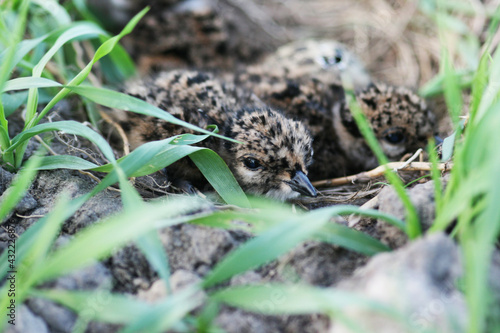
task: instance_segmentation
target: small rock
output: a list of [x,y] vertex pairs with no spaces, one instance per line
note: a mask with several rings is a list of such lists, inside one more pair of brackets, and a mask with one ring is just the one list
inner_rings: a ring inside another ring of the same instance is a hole
[[88,325],[85,331],[85,333],[114,333],[118,332],[122,329],[122,325],[104,323],[92,321]]
[[180,270],[175,271],[170,278],[170,282],[172,289],[174,293],[186,288],[187,287],[201,282],[202,281],[200,277],[194,273],[190,271],[180,269]]
[[145,290],[140,289],[137,295],[139,299],[150,303],[154,303],[163,299],[167,296],[167,288],[164,280],[159,279],[152,283],[149,289]]
[[[370,260],[367,265],[356,271],[353,277],[339,284],[339,288],[355,293],[374,301],[379,302],[399,312],[403,317],[409,319],[410,328],[396,319],[355,307],[345,308],[343,314],[348,319],[356,321],[361,327],[373,333],[396,333],[413,332],[419,329],[425,329],[442,333],[454,333],[465,332],[467,314],[464,296],[456,289],[455,285],[462,272],[462,268],[459,250],[452,240],[443,234],[433,234],[414,242],[396,251],[377,255]],[[338,333],[350,332],[349,328],[343,325],[340,321],[335,321],[331,331]]]
[[[421,225],[422,231],[426,231],[432,224],[435,218],[434,187],[434,182],[430,181],[423,184],[419,184],[408,190],[407,192],[416,209]],[[393,187],[387,186],[378,194],[379,211],[390,214],[402,220],[406,220],[406,211],[402,202]],[[408,239],[404,231],[379,219],[375,232],[382,242],[388,245],[392,248],[398,248],[407,243]]]
[[262,278],[259,274],[254,271],[247,271],[247,272],[237,275],[232,278],[230,282],[231,286],[246,285],[257,284],[261,283],[263,279]]
[[[197,275],[192,272],[185,270],[178,270],[172,274],[170,280],[172,291],[174,294],[179,292],[187,288],[196,284],[201,285],[201,278]],[[199,306],[194,309],[195,312],[200,311],[203,303],[207,297],[204,291],[200,290],[195,293],[191,298],[198,301]]]
[[273,333],[281,331],[277,320],[273,320],[264,316],[245,312],[240,310],[228,309],[228,308],[221,311],[215,322],[219,326],[225,331],[231,333],[251,333],[255,332],[264,333]]
[[54,286],[56,288],[70,290],[91,290],[102,289],[109,290],[112,284],[112,276],[108,268],[106,268],[101,262],[96,262],[95,264],[83,268],[57,279]]
[[16,211],[22,214],[26,213],[28,211],[33,209],[37,207],[38,203],[33,197],[31,194],[27,193],[18,203],[15,208]]
[[114,291],[122,292],[135,293],[140,289],[147,289],[152,281],[156,278],[156,274],[144,255],[135,245],[127,245],[115,253],[106,261],[106,265],[111,271],[115,281]]
[[48,325],[53,332],[64,333],[71,333],[75,324],[77,317],[75,313],[51,301],[45,299],[39,298],[31,298],[27,300],[27,304],[31,311],[42,318]]
[[[433,223],[435,216],[434,193],[434,181],[429,181],[423,184],[418,184],[407,191],[409,196],[417,211],[423,230],[427,230]],[[405,220],[405,209],[399,197],[393,187],[387,186],[379,194],[379,210],[382,212],[388,213],[400,219]]]
[[42,333],[49,333],[48,327],[44,321],[39,317],[34,314],[29,309],[26,305],[21,305],[16,316],[15,325],[7,324],[5,333],[27,333],[31,332]]
[[180,269],[196,272],[200,275],[206,274],[208,270],[238,244],[233,238],[229,232],[225,230],[187,224],[166,228],[160,231],[160,238],[167,251],[171,267],[173,271]]
[[15,175],[7,171],[2,168],[0,168],[0,195],[7,189],[12,181],[12,180]]
[[279,259],[280,266],[288,267],[288,270],[281,269],[279,273],[285,280],[294,282],[301,280],[311,284],[322,286],[330,286],[351,275],[356,268],[364,264],[367,260],[365,256],[335,245],[312,241],[310,241],[298,246],[288,254]]

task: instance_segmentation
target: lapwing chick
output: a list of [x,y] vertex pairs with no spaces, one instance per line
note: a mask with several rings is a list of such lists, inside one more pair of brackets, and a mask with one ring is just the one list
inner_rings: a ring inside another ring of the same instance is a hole
[[[280,200],[292,199],[300,194],[316,197],[317,193],[308,178],[308,167],[312,162],[312,139],[307,129],[301,122],[289,119],[276,110],[263,105],[250,94],[245,93],[231,85],[217,80],[210,74],[192,71],[163,72],[143,80],[131,83],[126,87],[126,92],[157,106],[178,118],[203,128],[212,124],[218,126],[220,133],[241,143],[236,143],[212,137],[199,144],[217,152],[227,164],[244,191],[250,194],[265,196]],[[132,113],[119,112],[115,114],[115,118],[127,132],[132,148],[149,141],[158,140],[185,133],[195,133],[190,130],[153,117],[147,117]],[[185,159],[171,165],[166,171],[170,179],[184,179],[198,186],[203,182],[203,178],[192,162]]]
[[[356,94],[356,101],[369,122],[379,143],[389,160],[396,161],[402,158],[405,154],[426,146],[428,139],[434,135],[436,119],[434,114],[427,105],[424,99],[420,97],[408,88],[392,86],[382,83],[374,83]],[[334,110],[334,126],[336,135],[342,151],[357,170],[366,170],[376,167],[378,163],[358,129],[348,107],[344,104],[341,108]]]

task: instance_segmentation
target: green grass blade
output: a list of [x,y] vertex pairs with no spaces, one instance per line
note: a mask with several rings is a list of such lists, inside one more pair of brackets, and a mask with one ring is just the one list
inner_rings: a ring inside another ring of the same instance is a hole
[[456,129],[459,122],[459,117],[462,112],[463,103],[462,94],[461,88],[457,81],[454,69],[450,61],[449,55],[446,49],[443,48],[441,56],[442,61],[441,65],[444,75],[444,94],[446,103],[453,122]]
[[[365,139],[368,145],[381,165],[385,165],[389,162],[378,142],[365,116],[356,101],[354,93],[352,89],[348,89],[351,85],[347,80],[343,78],[345,82],[346,96],[352,114],[360,131]],[[411,240],[421,235],[421,228],[417,212],[410,199],[399,176],[394,172],[386,167],[385,170],[384,175],[394,188],[405,208],[407,221],[406,228],[406,233]]]
[[[50,35],[46,34],[37,38],[24,40],[17,44],[15,48],[15,53],[13,57],[13,61],[10,64],[9,68],[9,72],[34,48],[46,39]],[[4,58],[6,58],[11,49],[9,48],[3,52],[0,56],[0,62],[4,65]]]
[[6,129],[5,128],[0,126],[0,147],[2,150],[7,149],[10,145],[10,138],[8,133]]
[[50,60],[61,48],[65,44],[77,38],[83,37],[88,38],[96,37],[100,35],[104,35],[107,33],[97,25],[91,22],[84,22],[84,23],[71,27],[63,32],[57,39],[54,44],[44,55],[34,68],[33,73],[33,77],[40,77],[43,71],[47,64]]
[[93,169],[99,167],[98,165],[75,156],[63,155],[59,155],[55,156],[47,156],[43,157],[41,162],[37,169],[38,170],[49,170],[60,169],[83,170]]
[[[136,71],[134,62],[123,48],[121,45],[116,45],[115,49],[110,53],[108,57],[101,59],[102,65],[101,69],[105,78],[109,82],[116,84],[121,84],[127,79],[135,75]],[[101,43],[105,41],[101,39]]]
[[25,103],[27,99],[28,93],[27,91],[21,91],[19,92],[2,94],[1,98],[3,103],[4,111],[6,117],[7,117],[14,113],[19,107]]
[[146,332],[151,333],[159,333],[167,331],[201,303],[201,299],[194,294],[200,290],[199,286],[190,286],[174,294],[161,303],[157,305],[149,312],[120,331],[120,333]]
[[[13,33],[12,43],[11,47],[7,52],[5,57],[2,62],[2,66],[0,66],[0,91],[3,91],[3,87],[9,76],[11,71],[11,67],[15,60],[16,50],[14,46],[18,44],[21,40],[23,35],[26,28],[26,23],[27,15],[29,7],[29,0],[22,0],[19,6],[18,13],[15,26]],[[2,101],[0,99],[0,125],[8,134],[8,121],[7,121]],[[11,156],[7,156],[7,162],[12,164],[14,161]],[[6,147],[0,147],[2,150]],[[1,99],[1,93],[0,96]],[[4,158],[5,161],[5,155]]]
[[[104,34],[103,30],[95,24],[88,22],[86,26],[78,26],[69,28],[59,36],[54,44],[44,55],[33,69],[32,77],[39,78],[50,59],[59,51],[64,44],[78,37],[85,36],[97,36],[100,34]],[[28,99],[26,118],[28,122],[34,117],[37,110],[38,93],[36,88],[30,88]]]
[[[0,90],[2,90],[5,82],[10,75],[11,67],[15,60],[16,52],[16,47],[21,40],[25,30],[26,25],[26,21],[29,5],[29,0],[22,0],[19,6],[18,13],[16,18],[16,22],[12,36],[12,43],[10,48],[6,52],[4,57],[2,57],[2,65],[0,68]],[[0,119],[1,121],[1,114]]]
[[[140,12],[133,17],[122,31],[116,36],[109,39],[100,46],[97,50],[92,59],[85,68],[81,70],[79,74],[68,83],[68,86],[76,86],[82,83],[91,71],[93,65],[99,60],[103,57],[109,54],[117,44],[120,39],[127,34],[129,34],[138,22],[145,14],[149,8],[146,8]],[[54,97],[52,101],[47,104],[40,114],[36,119],[35,123],[37,123],[51,110],[54,105],[65,97],[70,91],[68,88],[64,88]]]
[[147,233],[137,239],[136,243],[138,247],[143,253],[146,257],[148,261],[154,269],[158,274],[161,279],[166,283],[167,289],[170,293],[170,268],[167,257],[166,252],[156,230]]
[[[19,269],[19,277],[21,281],[25,282],[37,268],[43,265],[45,257],[57,236],[64,221],[70,216],[66,213],[69,209],[69,205],[70,197],[63,192],[58,198],[52,211],[44,217],[47,221],[43,226],[30,246],[20,265],[23,269]],[[33,287],[28,282],[26,288],[30,288]]]
[[[85,319],[117,324],[126,324],[133,320],[138,319],[152,310],[153,306],[145,302],[122,295],[112,294],[105,291],[76,291],[43,289],[41,290],[34,290],[30,291],[30,296],[44,298],[58,303],[72,310],[78,314],[84,314],[89,317]],[[105,300],[103,305],[96,308],[92,306],[95,302],[94,299]]]
[[31,158],[30,158],[26,166],[15,177],[13,182],[9,188],[2,195],[0,202],[0,222],[3,223],[8,213],[12,211],[20,200],[23,198],[28,189],[31,184],[37,173],[37,169],[40,163],[42,158],[37,154]]
[[78,135],[87,139],[96,144],[108,160],[114,162],[115,158],[112,150],[107,141],[94,131],[93,130],[78,122],[74,121],[58,121],[60,122],[47,123],[36,126],[19,134],[12,139],[12,144],[7,150],[7,152],[13,151],[17,147],[34,136],[45,132],[54,131],[62,131],[68,134]]
[[215,267],[206,277],[204,281],[204,287],[210,287],[231,277],[247,270],[255,268],[276,258],[308,238],[323,227],[327,222],[332,214],[321,210],[317,210],[308,214],[307,223],[302,218],[289,219],[284,221],[241,246],[229,254],[220,262]]
[[208,134],[234,142],[236,140],[229,139],[196,126],[178,119],[167,112],[142,100],[123,93],[103,88],[80,86],[68,86],[67,88],[84,97],[98,104],[112,108],[133,112],[162,119],[168,122],[188,128],[198,132]]
[[71,18],[67,11],[55,0],[32,0],[32,2],[38,5],[44,9],[48,13],[52,16],[55,21],[57,21],[58,25],[62,26],[67,25],[71,23]]
[[183,215],[199,210],[204,204],[201,200],[183,198],[183,199],[172,200],[166,203],[146,204],[135,211],[128,211],[108,219],[104,222],[81,231],[69,244],[55,251],[52,255],[48,257],[40,271],[33,272],[33,279],[40,283],[49,279],[69,272],[87,265],[110,254],[112,250],[157,228],[169,226],[183,222],[191,218]]
[[370,256],[385,251],[390,251],[390,248],[379,241],[361,232],[339,224],[329,223],[322,228],[315,236],[316,239],[325,242],[341,246],[348,249]]
[[7,81],[5,84],[2,92],[35,88],[59,87],[63,85],[55,81],[49,79],[38,77],[22,77]]
[[442,207],[443,201],[443,194],[441,178],[441,173],[438,168],[438,159],[437,152],[435,148],[435,143],[433,139],[431,139],[428,145],[428,149],[427,149],[429,157],[432,167],[431,172],[432,180],[434,184],[434,197],[436,216],[440,215]]
[[376,313],[389,315],[397,317],[397,313],[390,307],[381,303],[370,300],[353,293],[332,289],[334,288],[321,288],[304,285],[286,285],[273,283],[262,285],[251,285],[230,287],[216,292],[210,296],[211,299],[220,302],[246,310],[263,314],[272,315],[290,314],[292,315],[322,313],[325,314],[331,314],[337,312],[341,312],[347,307],[356,307],[365,309]]
[[201,149],[189,155],[189,156],[193,161],[201,172],[222,198],[225,202],[242,207],[250,207],[250,204],[245,194],[230,171],[225,162],[214,152],[208,149]]
[[484,91],[488,81],[488,64],[490,56],[489,53],[489,49],[488,47],[481,57],[478,68],[474,76],[472,85],[471,94],[471,104],[469,110],[470,115],[471,123],[474,123],[475,116],[479,107]]
[[500,77],[500,49],[497,48],[494,54],[489,70],[489,82],[482,97],[476,113],[473,120],[475,126],[487,112],[490,106],[497,100],[500,93],[500,84],[498,84],[498,77]]

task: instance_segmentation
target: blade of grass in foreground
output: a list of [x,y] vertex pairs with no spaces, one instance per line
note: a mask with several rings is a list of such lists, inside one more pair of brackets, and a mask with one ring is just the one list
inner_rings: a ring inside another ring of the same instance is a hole
[[223,302],[231,306],[235,306],[246,310],[268,315],[291,314],[298,314],[329,313],[340,312],[347,307],[355,306],[376,312],[393,316],[397,316],[392,307],[389,307],[381,303],[373,301],[355,294],[330,288],[320,288],[301,284],[289,285],[271,283],[263,285],[254,285],[236,286],[223,289],[212,294],[210,298],[217,301]]
[[145,204],[140,209],[120,214],[109,219],[104,223],[94,225],[79,232],[69,244],[56,250],[46,261],[39,271],[33,273],[33,279],[39,283],[87,265],[95,260],[101,259],[110,254],[112,250],[152,230],[184,222],[194,217],[185,216],[185,215],[199,210],[207,204],[202,201],[189,197],[170,201],[166,203]]
[[196,293],[200,291],[200,286],[196,285],[186,288],[168,297],[162,302],[154,306],[152,310],[131,323],[131,324],[120,331],[120,333],[148,332],[149,333],[160,333],[166,331],[177,323],[191,311],[201,304],[202,300]]
[[[42,158],[39,153],[30,158],[27,164],[16,176],[13,182],[9,188],[4,192],[0,201],[0,224],[4,222],[5,217],[12,211],[17,204],[24,196],[36,175],[38,166],[41,162]],[[2,264],[7,262],[5,259]],[[4,251],[5,253],[8,251]]]
[[[390,170],[386,166],[384,175],[393,187],[401,200],[405,208],[407,221],[405,231],[410,239],[414,239],[421,235],[421,228],[418,215],[416,210],[408,195],[400,178],[394,171]],[[349,107],[359,129],[370,148],[376,157],[380,165],[387,165],[389,162],[378,142],[366,118],[356,100],[353,90],[346,88],[346,97],[349,103]],[[353,86],[346,82],[345,87]]]
[[[35,290],[30,291],[30,296],[48,299],[63,305],[74,311],[78,314],[83,313],[87,314],[87,319],[100,321],[117,324],[126,324],[133,320],[138,319],[153,309],[152,305],[124,295],[112,294],[105,291],[74,291],[49,289]],[[96,304],[95,299],[104,300],[102,304]],[[90,309],[94,311],[86,311]]]
[[98,104],[111,108],[133,112],[162,119],[170,123],[182,126],[198,132],[207,134],[231,141],[236,142],[237,141],[209,131],[176,118],[167,112],[146,102],[145,101],[123,93],[103,88],[84,86],[72,86],[68,85],[67,88],[84,97]]
[[[68,83],[68,86],[77,86],[83,82],[90,72],[94,64],[103,57],[110,53],[121,38],[126,35],[129,34],[141,18],[145,15],[149,8],[147,7],[133,17],[122,31],[116,36],[109,39],[100,46],[97,50],[94,56],[84,69],[81,70],[79,74]],[[57,103],[65,97],[71,90],[67,88],[63,88],[46,106],[40,113],[36,119],[34,124],[37,124],[53,107]]]
[[[231,277],[247,270],[255,268],[276,258],[300,243],[318,233],[329,221],[332,216],[352,213],[354,207],[348,206],[337,206],[317,210],[294,217],[285,217],[280,223],[275,225],[255,238],[246,243],[226,256],[223,261],[219,262],[212,271],[206,277],[204,281],[204,287],[210,287]],[[357,251],[363,252],[365,248],[359,245],[365,240],[364,236],[359,237],[357,233],[344,233],[345,237],[350,236],[349,244]],[[365,213],[369,214],[371,213],[358,209],[357,213],[361,214]],[[380,251],[387,250],[383,245],[379,246]],[[372,244],[373,246],[377,241],[373,239]],[[348,242],[347,237],[341,240]],[[351,245],[357,243],[358,245]]]
[[12,145],[4,152],[11,152],[19,146],[34,136],[45,132],[54,131],[64,131],[65,133],[77,135],[84,137],[97,145],[107,159],[113,163],[116,161],[112,150],[107,141],[94,131],[79,122],[73,121],[60,121],[58,122],[41,124],[22,132],[12,139]]
[[[162,169],[184,157],[190,156],[208,181],[214,188],[225,202],[242,207],[250,207],[248,200],[238,183],[223,160],[214,152],[208,149],[200,147],[193,147],[182,143],[195,143],[207,138],[207,136],[191,135],[185,135],[178,137],[174,137],[159,141],[149,142],[140,146],[128,155],[123,157],[118,160],[120,166],[125,169],[126,174],[130,177],[137,177],[147,175]],[[98,166],[75,156],[47,156],[43,160],[38,169],[43,170],[47,170],[57,168],[61,168],[81,170],[90,170],[102,172],[113,172],[113,166],[109,164]]]

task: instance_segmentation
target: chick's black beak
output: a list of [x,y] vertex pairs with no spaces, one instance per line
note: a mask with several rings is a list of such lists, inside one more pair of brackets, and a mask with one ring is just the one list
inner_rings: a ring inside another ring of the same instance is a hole
[[318,193],[317,192],[317,191],[313,186],[307,176],[301,171],[296,171],[295,175],[291,180],[286,182],[293,190],[307,196],[316,197]]

